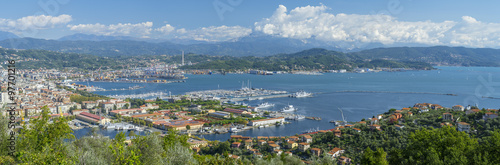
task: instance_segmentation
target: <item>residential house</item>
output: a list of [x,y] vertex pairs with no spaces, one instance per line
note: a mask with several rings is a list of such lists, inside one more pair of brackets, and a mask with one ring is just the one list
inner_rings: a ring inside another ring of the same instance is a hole
[[335,158],[339,156],[345,152],[345,151],[340,148],[334,147],[336,148],[334,148],[326,154],[328,155],[328,156],[332,158]]
[[352,160],[351,159],[344,156],[342,156],[337,160],[338,162],[338,164],[344,165],[351,164]]
[[463,122],[458,122],[457,125],[457,130],[459,131],[463,131],[469,133],[470,131],[470,124]]
[[279,150],[280,148],[280,146],[276,144],[269,144],[270,148],[271,151],[275,150]]
[[311,148],[311,152],[314,156],[315,155],[319,157],[321,153],[321,149],[317,148]]
[[232,148],[239,148],[241,144],[240,142],[233,142],[231,145]]
[[466,111],[466,115],[473,114],[477,113],[481,111],[480,109],[471,109]]
[[308,143],[299,143],[298,147],[300,151],[304,152],[308,149],[310,148],[310,144]]
[[261,146],[262,146],[267,143],[265,140],[258,140],[258,145]]
[[443,113],[442,115],[442,119],[445,120],[453,120],[453,115],[450,113]]
[[336,129],[336,130],[333,131],[333,132],[335,136],[340,137],[341,135],[341,130]]
[[309,135],[305,135],[302,137],[302,141],[306,143],[312,143],[312,137]]
[[292,149],[298,147],[298,143],[297,143],[294,141],[288,141],[287,144],[287,148]]
[[493,119],[498,117],[498,114],[491,112],[487,112],[483,117],[484,120]]
[[272,151],[274,152],[273,153],[277,154],[275,155],[280,155],[284,152],[281,150],[277,149]]
[[461,105],[456,105],[452,107],[452,110],[455,111],[464,111],[465,108]]

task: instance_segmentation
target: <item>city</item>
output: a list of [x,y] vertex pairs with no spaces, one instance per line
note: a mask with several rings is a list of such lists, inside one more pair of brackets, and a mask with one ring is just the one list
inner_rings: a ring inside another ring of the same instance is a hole
[[385,2],[363,0],[358,2],[338,1],[227,1],[223,0],[203,1],[79,1],[48,0],[35,3],[11,1],[2,3],[6,8],[0,12],[0,164],[61,164],[138,165],[183,164],[293,165],[312,164],[317,165],[500,164],[500,120],[499,116],[500,30],[495,2],[417,1],[393,0]]

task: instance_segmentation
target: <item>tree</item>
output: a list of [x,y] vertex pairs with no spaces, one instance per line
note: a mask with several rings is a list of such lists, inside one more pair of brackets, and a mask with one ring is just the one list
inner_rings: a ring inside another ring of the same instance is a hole
[[109,148],[112,152],[114,160],[113,164],[121,165],[124,164],[141,164],[139,157],[140,158],[141,157],[140,152],[137,148],[135,150],[127,148],[124,144],[125,139],[125,135],[122,131],[115,136],[115,138]]
[[66,118],[62,117],[54,118],[52,123],[49,122],[50,118],[48,106],[44,106],[39,118],[32,119],[30,125],[24,125],[17,138],[19,139],[16,144],[17,151],[16,155],[17,162],[19,163],[42,164],[48,162],[59,164],[74,164],[76,161],[75,157],[71,156],[67,150],[68,143],[63,141],[66,139],[75,139],[74,135],[72,135],[72,131],[67,122]]
[[366,165],[388,165],[388,163],[386,159],[387,153],[381,148],[377,148],[377,151],[373,151],[368,147],[364,152],[361,160],[361,164]]
[[189,130],[190,130],[191,126],[190,128],[190,125],[186,125],[186,129]]
[[410,142],[408,144],[404,149],[393,153],[398,153],[393,155],[391,151],[390,164],[465,164],[471,164],[474,160],[476,148],[478,144],[477,139],[471,138],[466,132],[457,131],[452,127],[444,127],[439,129],[424,129],[415,131],[415,133],[411,133],[408,138]]
[[132,137],[137,135],[136,134],[134,131],[130,131],[128,135],[128,137]]

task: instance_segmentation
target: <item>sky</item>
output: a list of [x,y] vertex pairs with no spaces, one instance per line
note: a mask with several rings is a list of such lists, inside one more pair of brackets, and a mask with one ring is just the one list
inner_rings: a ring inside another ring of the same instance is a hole
[[88,0],[84,1],[68,0],[18,0],[16,1],[4,1],[0,13],[0,31],[11,32],[21,37],[28,37],[48,39],[55,39],[78,33],[111,36],[126,36],[140,38],[163,39],[181,39],[205,41],[227,41],[247,36],[253,33],[261,33],[279,37],[305,40],[312,39],[329,42],[374,43],[381,43],[387,45],[399,43],[410,44],[438,45],[500,48],[500,13],[498,9],[500,1],[487,0],[478,2],[457,0],[376,0],[341,0],[319,1],[293,0],[225,0],[141,1],[124,0],[116,1],[108,1]]

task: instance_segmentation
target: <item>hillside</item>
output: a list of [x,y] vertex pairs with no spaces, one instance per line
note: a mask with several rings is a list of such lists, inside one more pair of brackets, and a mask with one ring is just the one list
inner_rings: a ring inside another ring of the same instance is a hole
[[435,47],[405,47],[383,48],[379,48],[350,53],[349,54],[351,57],[369,59],[383,59],[401,61],[413,61],[426,62],[435,65],[471,66],[500,66],[500,49],[478,48],[450,47],[442,46],[437,46]]
[[352,70],[358,67],[363,68],[375,68],[379,67],[388,68],[400,68],[423,69],[430,69],[434,68],[430,64],[422,62],[402,61],[395,61],[380,59],[371,60],[358,57],[352,57],[345,53],[316,48],[314,49],[310,49],[290,54],[281,54],[265,57],[235,57],[223,60],[215,59],[208,59],[197,64],[181,67],[185,69],[215,69],[234,70],[257,69],[273,71],[285,70],[289,71],[294,70],[334,70],[343,69]]

